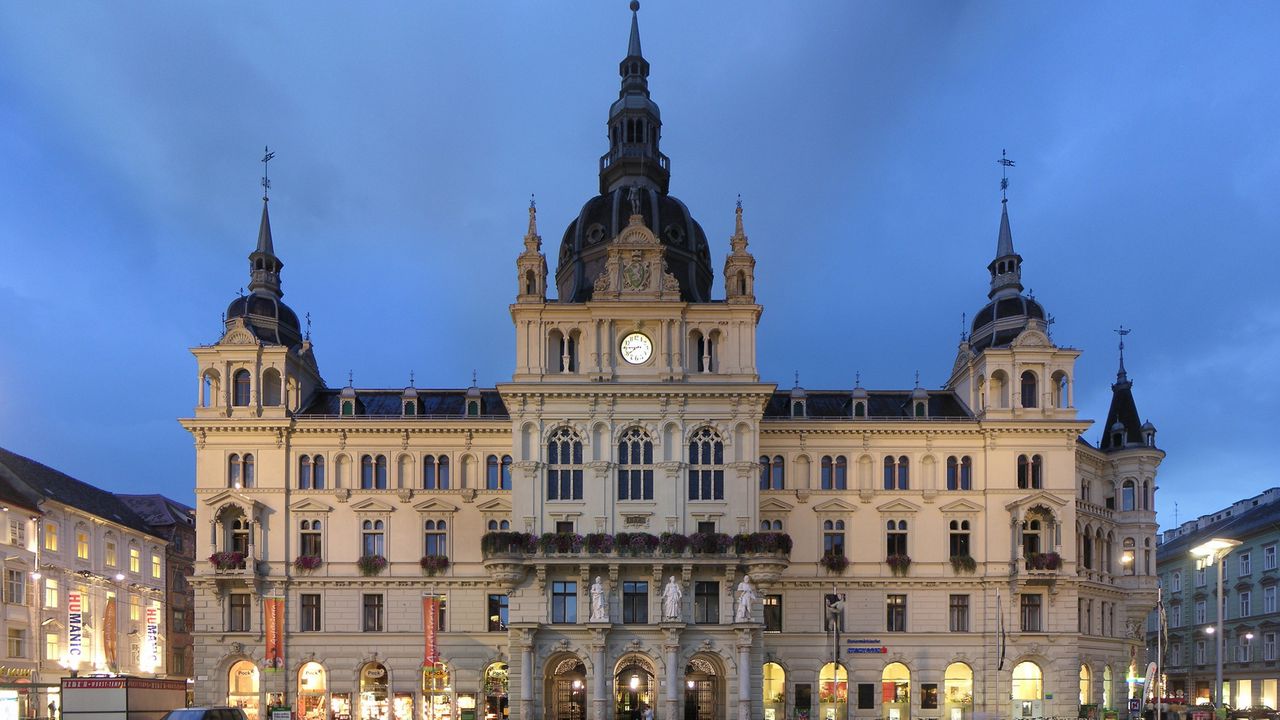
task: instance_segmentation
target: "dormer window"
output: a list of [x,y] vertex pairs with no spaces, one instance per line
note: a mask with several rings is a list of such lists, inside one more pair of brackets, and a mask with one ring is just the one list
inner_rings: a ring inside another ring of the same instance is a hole
[[859,401],[854,404],[854,417],[866,417],[866,405],[864,401]]
[[791,417],[796,418],[801,418],[806,417],[806,401],[802,400],[794,400],[791,405]]
[[355,406],[353,400],[343,400],[341,404],[341,416],[353,416]]
[[914,409],[914,416],[918,418],[924,418],[926,415],[926,406],[924,402],[916,402]]
[[403,404],[403,416],[415,416],[417,413],[417,403],[413,400],[406,400]]
[[467,402],[467,416],[480,416],[480,400],[471,400]]

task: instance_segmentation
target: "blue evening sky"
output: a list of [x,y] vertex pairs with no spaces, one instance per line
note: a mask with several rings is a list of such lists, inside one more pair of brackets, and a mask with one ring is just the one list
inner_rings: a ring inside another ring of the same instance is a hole
[[[1024,282],[1055,317],[1054,340],[1082,349],[1076,398],[1083,417],[1103,421],[1116,368],[1116,326],[1132,326],[1127,356],[1140,413],[1159,427],[1161,525],[1201,513],[1273,486],[1280,358],[1280,92],[1280,5],[1269,3],[684,2],[645,0],[639,16],[654,98],[664,111],[663,150],[672,158],[672,189],[704,225],[719,269],[741,192],[764,314],[759,335],[761,373],[788,388],[795,370],[807,388],[849,388],[857,370],[871,389],[942,385],[952,364],[962,322],[983,305],[999,221],[999,151],[1014,159],[1009,204],[1016,248],[1025,257]],[[561,232],[597,188],[597,163],[631,17],[624,0],[578,2],[324,3],[0,3],[0,445],[112,490],[192,497],[193,445],[175,419],[192,413],[197,369],[187,348],[217,339],[221,312],[244,284],[258,225],[262,146],[275,150],[271,212],[288,304],[310,314],[319,363],[329,384],[401,388],[414,370],[420,387],[466,387],[474,367],[483,386],[510,379],[515,344],[509,314],[529,195],[536,192],[544,249],[553,265]]]

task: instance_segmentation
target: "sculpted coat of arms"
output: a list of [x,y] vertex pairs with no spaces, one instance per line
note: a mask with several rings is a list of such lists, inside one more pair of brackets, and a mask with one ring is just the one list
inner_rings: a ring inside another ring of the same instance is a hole
[[641,260],[633,260],[625,265],[623,271],[623,281],[626,289],[633,290],[643,290],[649,288],[650,272],[649,264]]

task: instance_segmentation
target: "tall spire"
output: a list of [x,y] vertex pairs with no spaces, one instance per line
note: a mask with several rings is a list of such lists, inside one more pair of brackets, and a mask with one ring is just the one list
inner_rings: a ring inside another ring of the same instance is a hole
[[619,98],[610,108],[608,123],[609,151],[600,160],[600,185],[602,195],[620,186],[640,185],[645,189],[666,193],[669,185],[669,159],[659,151],[661,123],[659,107],[651,100],[648,86],[649,64],[642,54],[638,22],[639,0],[631,0],[632,15],[627,54],[618,66],[621,79]]
[[250,281],[248,288],[251,294],[269,295],[279,300],[283,296],[279,274],[283,264],[274,252],[268,208],[270,183],[267,170],[268,164],[276,155],[264,146],[264,155],[261,160],[264,165],[264,174],[261,182],[263,189],[263,205],[256,247],[249,257],[250,265]]
[[1124,328],[1122,324],[1118,329],[1114,330],[1119,336],[1119,366],[1117,374],[1117,385],[1123,384],[1128,385],[1132,385],[1128,378],[1124,363],[1124,337],[1132,332],[1132,330]]
[[1022,259],[1014,249],[1007,208],[1007,192],[1008,184],[1007,169],[1015,166],[1015,162],[1007,157],[1006,153],[1002,149],[1002,157],[997,161],[1002,167],[1002,177],[1000,182],[1002,210],[995,257],[988,267],[991,275],[989,298],[1017,296],[1022,290],[1021,277],[1021,267]]
[[[1132,391],[1132,383],[1128,378],[1123,359],[1124,339],[1132,330],[1121,326],[1115,331],[1120,337],[1119,347],[1120,359],[1117,380],[1111,387],[1113,393],[1100,444],[1102,450],[1115,450],[1145,444],[1144,436],[1145,432]],[[1151,437],[1154,437],[1154,427],[1151,427]]]

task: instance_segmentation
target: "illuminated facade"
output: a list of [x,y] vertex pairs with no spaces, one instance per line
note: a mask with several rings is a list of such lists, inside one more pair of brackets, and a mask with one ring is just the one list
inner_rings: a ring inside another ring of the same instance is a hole
[[211,558],[196,570],[198,703],[240,703],[257,719],[273,699],[301,709],[308,718],[402,720],[417,717],[635,718],[651,705],[659,718],[966,717],[972,713],[1070,716],[1084,703],[1123,708],[1154,593],[1155,473],[1161,458],[1151,425],[1140,423],[1122,364],[1102,443],[1086,444],[1073,401],[1077,350],[1053,343],[1041,304],[1024,294],[1007,211],[1002,211],[988,295],[940,390],[779,389],[758,376],[755,271],[739,206],[723,266],[724,296],[714,298],[711,248],[702,227],[669,191],[670,162],[659,150],[661,123],[634,14],[619,96],[610,110],[598,195],[588,200],[563,235],[554,276],[549,273],[532,207],[515,278],[513,374],[510,383],[452,390],[327,387],[294,312],[285,305],[265,200],[256,250],[250,256],[250,294],[232,301],[221,340],[195,349],[199,406],[183,423],[196,440],[197,536]]

